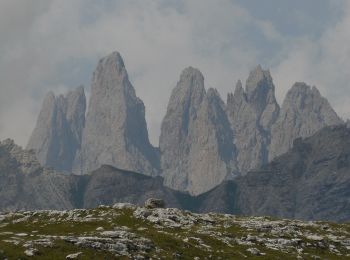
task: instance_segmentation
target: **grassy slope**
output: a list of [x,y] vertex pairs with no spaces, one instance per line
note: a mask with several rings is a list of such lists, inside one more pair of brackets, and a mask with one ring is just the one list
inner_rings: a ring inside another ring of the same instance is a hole
[[[258,243],[254,246],[267,255],[255,256],[246,251],[253,246],[240,245],[233,239],[244,237],[248,235],[258,235],[258,232],[238,224],[240,219],[244,220],[244,217],[236,217],[236,224],[228,223],[224,215],[213,215],[216,223],[210,228],[208,233],[199,232],[204,229],[200,223],[193,225],[188,229],[159,227],[147,221],[134,218],[132,209],[124,209],[120,210],[107,207],[89,210],[82,210],[78,214],[82,219],[88,216],[102,219],[89,222],[84,222],[76,220],[67,220],[68,213],[61,217],[54,218],[46,212],[40,212],[26,220],[15,223],[17,219],[23,218],[26,214],[14,214],[8,217],[0,223],[0,258],[19,259],[31,259],[31,257],[25,256],[23,244],[27,241],[42,238],[42,235],[67,236],[94,236],[99,235],[95,228],[102,227],[106,230],[112,230],[116,227],[126,227],[131,232],[153,241],[155,247],[144,255],[144,257],[171,259],[177,258],[182,259],[192,259],[196,257],[203,259],[243,259],[247,256],[251,259],[296,259],[297,253],[292,250],[285,252],[270,249]],[[51,247],[36,246],[38,252],[34,259],[65,259],[66,255],[78,252],[83,252],[78,259],[126,259],[126,257],[117,257],[108,252],[78,247],[57,237]],[[339,257],[325,248],[311,248],[304,250],[304,259],[311,259],[314,254],[324,259],[339,259]],[[330,224],[333,230],[337,230],[337,235],[348,236],[350,228],[349,224]],[[210,235],[218,232],[227,238],[232,238],[229,246],[220,240],[220,236]],[[328,232],[315,228],[305,227],[305,231],[321,234]],[[339,251],[344,254],[349,253],[342,247],[338,247]],[[7,240],[19,240],[18,245],[5,241]],[[26,237],[15,236],[19,233],[28,233]],[[266,235],[274,237],[272,233]],[[345,259],[345,255],[341,259]]]

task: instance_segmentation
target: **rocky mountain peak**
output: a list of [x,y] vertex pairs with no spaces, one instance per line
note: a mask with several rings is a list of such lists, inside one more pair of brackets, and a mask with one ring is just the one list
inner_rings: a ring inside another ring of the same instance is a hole
[[[114,52],[109,55],[101,59],[100,60],[97,69],[98,72],[101,72],[106,71],[102,69],[107,67],[111,70],[113,70],[118,73],[122,77],[127,76],[127,72],[126,71],[124,62],[119,52]],[[101,71],[98,70],[101,69]]]
[[[202,89],[204,84],[204,77],[198,68],[194,68],[190,66],[190,67],[185,68],[182,72],[180,76],[180,82],[179,86],[194,88],[198,87],[198,88]],[[180,83],[184,82],[183,83],[183,84]]]
[[294,139],[301,137],[306,137],[310,136],[325,126],[342,124],[343,122],[337,115],[327,100],[320,93],[316,87],[311,87],[305,83],[301,82],[296,82],[288,92],[283,103],[279,117],[272,129],[272,138],[269,158],[272,159],[277,156],[288,151],[292,147]]
[[[264,128],[268,128],[271,124],[279,109],[275,96],[275,87],[271,76],[269,70],[263,70],[259,64],[255,69],[251,71],[247,80],[246,81],[246,93],[247,99],[251,106],[255,111],[258,117],[262,116],[262,124]],[[267,111],[264,115],[262,114]]]
[[235,89],[234,94],[229,94],[227,102],[227,114],[230,121],[234,136],[234,144],[237,150],[237,161],[241,172],[244,173],[250,169],[267,162],[267,147],[270,141],[270,136],[269,132],[272,124],[276,121],[279,112],[279,108],[275,96],[275,88],[269,70],[264,70],[260,65],[251,71],[247,80],[245,90],[243,88],[241,81],[238,81]]
[[34,151],[32,150],[24,150],[19,146],[15,144],[14,140],[10,139],[6,139],[6,140],[0,142],[0,149],[4,149],[16,162],[15,163],[21,171],[21,172],[25,174],[29,174],[35,172],[40,169],[41,169],[41,166],[37,159]]
[[8,139],[6,139],[2,141],[0,141],[0,146],[5,147],[3,148],[9,151],[11,151],[15,146],[14,140],[12,139],[6,138]]
[[197,116],[197,112],[202,101],[206,93],[204,86],[204,78],[202,74],[199,70],[192,67],[188,67],[182,71],[180,78],[176,86],[173,90],[170,98],[167,110],[167,115],[163,120],[161,130],[160,142],[165,139],[161,135],[166,132],[172,135],[175,141],[177,138],[177,142],[181,142],[181,138],[186,135],[191,122]]
[[206,92],[204,86],[204,77],[201,72],[197,69],[192,67],[188,67],[182,71],[179,82],[178,83],[171,96],[171,101],[174,100],[176,104],[176,102],[182,102],[185,109],[191,107],[190,102],[193,107],[197,107],[201,103],[204,96]]
[[219,93],[214,89],[209,89],[207,93],[204,87],[204,78],[199,70],[189,67],[182,72],[179,81],[174,89],[170,98],[166,114],[162,122],[160,141],[161,161],[161,166],[166,185],[175,189],[189,192],[193,194],[199,194],[212,188],[231,175],[234,168],[233,157],[232,132],[225,111],[225,104],[221,99]]
[[262,65],[259,65],[256,67],[250,72],[248,77],[246,81],[246,92],[249,99],[252,98],[256,95],[255,92],[264,90],[266,91],[271,88],[275,89],[272,82],[272,78],[270,74],[269,70],[263,70],[261,66]]
[[290,90],[287,93],[285,100],[285,102],[290,102],[296,98],[299,98],[304,100],[307,97],[315,96],[317,98],[322,98],[320,93],[318,89],[314,86],[312,87],[303,82],[297,82],[295,83],[294,83]]
[[227,107],[228,107],[227,111],[229,115],[228,116],[232,118],[236,116],[234,115],[243,105],[243,103],[247,103],[247,100],[245,91],[242,85],[242,84],[241,80],[238,80],[233,94],[232,93],[228,93],[227,98]]
[[238,80],[236,84],[235,90],[233,96],[238,97],[240,97],[244,95],[245,93],[244,89],[243,88],[241,80]]
[[149,141],[147,128],[145,118],[145,108],[143,102],[136,95],[134,87],[130,83],[123,59],[117,51],[100,60],[93,75],[91,90],[91,94],[82,143],[82,149],[79,155],[76,159],[74,171],[78,173],[88,173],[104,164],[111,165],[120,168],[140,172],[151,175],[157,174],[158,170],[158,157],[156,149],[152,147]]
[[55,96],[54,92],[49,92],[45,98],[40,112],[38,117],[36,126],[32,134],[26,148],[34,150],[40,163],[44,166],[52,167],[58,170],[67,171],[71,171],[75,155],[80,148],[82,131],[84,127],[85,121],[86,100],[84,90],[82,86],[70,91],[65,95]]
[[225,105],[224,104],[217,89],[213,88],[209,88],[206,95],[209,101],[217,101],[223,104],[221,105]]

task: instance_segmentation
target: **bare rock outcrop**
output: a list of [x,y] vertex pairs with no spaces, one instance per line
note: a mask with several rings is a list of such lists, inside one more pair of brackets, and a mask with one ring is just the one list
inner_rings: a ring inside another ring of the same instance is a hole
[[282,106],[278,120],[276,122],[273,126],[271,132],[272,138],[269,150],[269,159],[271,160],[277,156],[286,152],[292,147],[294,139],[301,137],[307,137],[312,135],[317,131],[326,126],[333,125],[342,124],[343,122],[337,115],[329,103],[320,93],[316,87],[311,87],[305,84],[306,83],[296,82],[288,92]]
[[239,169],[243,174],[249,170],[265,163],[268,161],[268,147],[271,138],[270,133],[271,127],[277,119],[279,112],[279,108],[275,96],[275,88],[269,71],[262,69],[260,65],[251,71],[247,80],[245,90],[242,86],[242,82],[238,81],[234,94],[229,94],[227,100],[227,114],[233,130],[234,137],[233,142],[237,149],[237,160]]
[[209,190],[228,178],[232,178],[236,171],[234,156],[235,150],[232,141],[233,136],[228,119],[225,112],[225,106],[216,90],[210,88],[207,93],[204,87],[204,78],[199,70],[189,67],[184,70],[177,85],[171,95],[166,115],[163,120],[161,128],[160,144],[162,173],[166,185],[176,190],[187,191],[193,194],[199,194]]
[[86,125],[83,133],[82,148],[75,161],[74,172],[79,173],[88,173],[96,169],[105,164],[128,170],[139,172],[149,175],[154,175],[158,174],[159,164],[157,150],[149,143],[148,134],[145,118],[145,108],[143,102],[136,96],[135,91],[129,80],[128,75],[122,57],[118,52],[115,52],[100,60],[96,69],[93,75],[89,105],[86,121]]
[[67,209],[73,207],[72,196],[77,186],[77,180],[74,176],[66,174],[58,173],[52,170],[44,168],[39,163],[33,150],[24,150],[19,146],[15,144],[13,140],[8,139],[0,142],[0,207],[1,211],[7,211],[33,209],[46,209],[50,208],[59,209]]
[[277,157],[267,164],[249,173],[243,177],[236,178],[236,192],[233,197],[235,207],[239,209],[239,214],[246,215],[268,215],[286,218],[291,218],[313,220],[349,221],[350,213],[349,195],[350,185],[350,130],[343,125],[323,127],[310,137],[296,139],[292,148],[286,153]]
[[57,170],[64,171],[71,171],[76,152],[80,149],[83,127],[84,129],[85,120],[86,100],[83,87],[78,87],[76,90],[68,92],[65,96],[62,95],[56,96],[51,92],[49,92],[44,100],[40,113],[38,117],[36,126],[31,136],[26,149],[33,149],[35,152],[40,163],[44,166],[51,167]]

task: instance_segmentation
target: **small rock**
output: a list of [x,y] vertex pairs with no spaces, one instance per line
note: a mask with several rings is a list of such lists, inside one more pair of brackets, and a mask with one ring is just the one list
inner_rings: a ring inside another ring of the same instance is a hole
[[29,235],[26,233],[18,233],[14,235],[21,237],[25,237]]
[[37,249],[33,248],[31,248],[26,250],[25,249],[24,254],[27,256],[32,257],[33,256],[38,252]]
[[322,241],[325,239],[323,237],[316,235],[310,235],[306,237],[307,239],[315,241]]
[[136,207],[136,206],[130,203],[115,203],[112,207],[115,209],[121,209],[119,210],[126,209],[135,209]]
[[66,258],[67,259],[77,259],[82,253],[83,252],[78,252],[76,253],[67,255]]
[[96,231],[103,231],[105,229],[102,227],[98,227],[97,229],[96,227]]
[[149,209],[159,208],[163,208],[165,207],[165,203],[164,200],[160,199],[148,198],[150,199],[147,199],[145,203],[145,207]]
[[256,255],[257,256],[261,255],[261,252],[256,248],[250,248],[246,250],[248,252],[252,254],[252,255]]

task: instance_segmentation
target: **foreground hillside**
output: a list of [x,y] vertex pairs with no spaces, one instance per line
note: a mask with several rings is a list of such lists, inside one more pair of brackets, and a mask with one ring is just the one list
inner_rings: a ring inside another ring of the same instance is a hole
[[322,222],[305,222],[294,220],[277,220],[264,217],[239,217],[232,215],[227,215],[210,213],[206,214],[196,214],[172,208],[159,208],[149,209],[128,204],[119,203],[112,206],[101,206],[97,208],[86,210],[80,209],[61,211],[31,211],[0,214],[0,258],[17,259],[111,259],[118,258],[127,259],[131,258],[138,259],[152,258],[157,259],[243,259],[249,257],[253,259],[350,259],[350,224],[337,224]]

